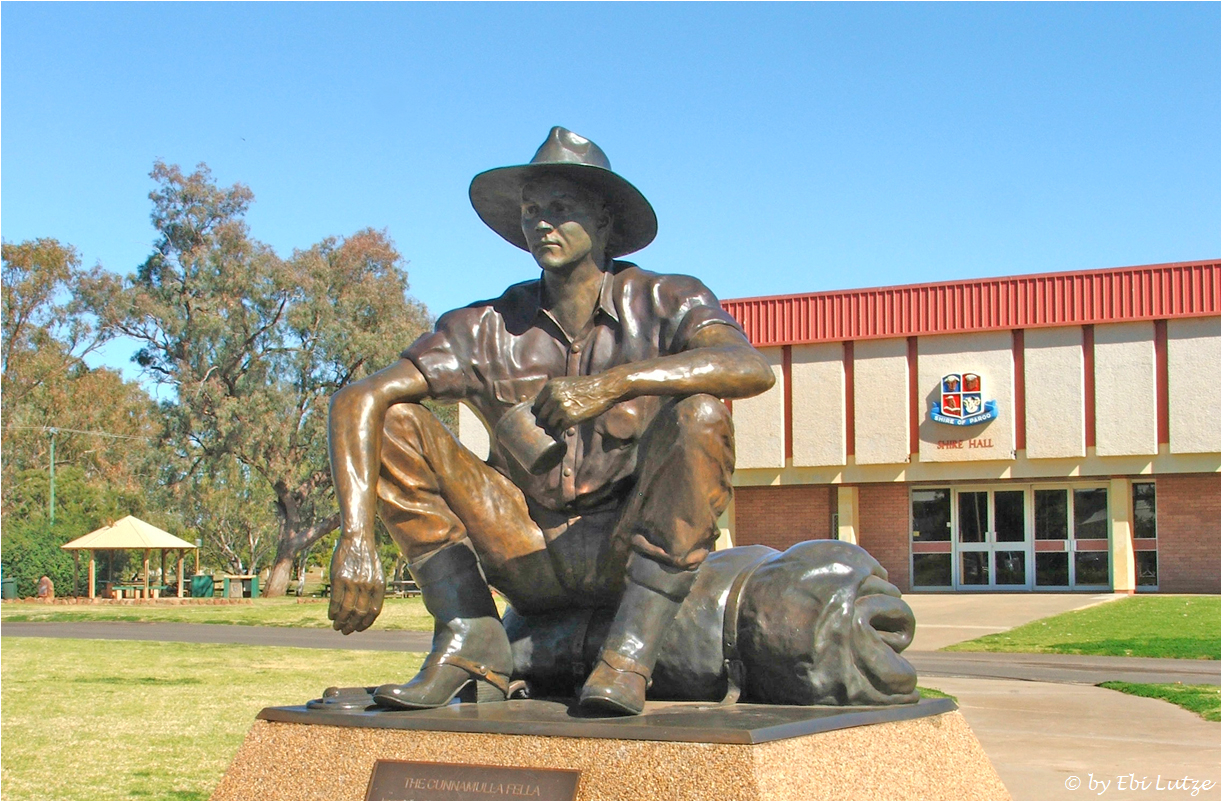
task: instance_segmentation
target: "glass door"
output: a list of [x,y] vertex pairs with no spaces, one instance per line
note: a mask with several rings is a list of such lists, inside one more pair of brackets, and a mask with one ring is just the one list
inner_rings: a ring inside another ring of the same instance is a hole
[[1027,491],[1022,489],[974,489],[957,491],[955,510],[957,589],[1029,589],[1031,585],[1030,570],[1030,539],[1028,534]]
[[1107,488],[1086,486],[1068,487],[1034,488],[1034,537],[1035,585],[1037,589],[1105,589],[1110,587],[1110,529]]

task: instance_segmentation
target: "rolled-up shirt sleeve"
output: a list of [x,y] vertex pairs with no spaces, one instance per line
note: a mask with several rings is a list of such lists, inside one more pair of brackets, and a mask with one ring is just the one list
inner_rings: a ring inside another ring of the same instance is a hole
[[672,354],[682,352],[696,333],[710,325],[728,325],[741,330],[740,324],[720,306],[719,301],[708,288],[695,278],[675,275],[666,277],[666,286],[660,287],[655,296],[659,302],[659,313],[662,319],[662,347],[664,352]]
[[478,340],[476,329],[479,324],[479,313],[467,308],[446,313],[439,318],[433,332],[422,335],[400,355],[415,364],[427,381],[430,397],[448,400],[458,400],[469,396],[480,386],[474,368],[476,357],[474,350]]

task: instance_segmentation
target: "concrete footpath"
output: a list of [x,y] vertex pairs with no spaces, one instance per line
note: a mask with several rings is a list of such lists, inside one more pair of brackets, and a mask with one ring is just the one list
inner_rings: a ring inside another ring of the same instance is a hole
[[961,711],[1014,800],[1217,800],[1221,798],[1219,760],[1222,732],[1219,723],[1207,721],[1170,703],[1088,686],[1005,680],[922,677],[921,684],[956,696]]
[[1005,631],[1034,620],[1127,598],[1127,594],[1007,593],[954,594],[950,593],[916,593],[904,595],[904,599],[913,610],[917,621],[917,629],[910,651],[934,651],[955,643]]
[[912,594],[904,596],[919,621],[915,640],[904,655],[917,669],[921,685],[955,695],[961,710],[1015,800],[1163,800],[1222,799],[1219,752],[1222,747],[1222,726],[1163,701],[1131,696],[1092,686],[1110,680],[1151,683],[1219,684],[1222,667],[1218,661],[972,652],[941,652],[933,650],[1053,615],[1125,598],[1118,594]]

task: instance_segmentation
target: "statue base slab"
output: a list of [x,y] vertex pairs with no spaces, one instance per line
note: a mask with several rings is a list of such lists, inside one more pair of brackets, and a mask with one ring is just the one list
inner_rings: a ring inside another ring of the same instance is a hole
[[211,798],[218,800],[364,799],[375,761],[390,760],[530,768],[575,769],[581,772],[577,799],[1009,799],[1009,795],[969,727],[950,700],[938,699],[902,707],[844,708],[651,702],[642,716],[618,718],[576,718],[563,703],[533,700],[491,705],[454,705],[435,711],[352,713],[307,710],[303,707],[269,708],[262,712]]

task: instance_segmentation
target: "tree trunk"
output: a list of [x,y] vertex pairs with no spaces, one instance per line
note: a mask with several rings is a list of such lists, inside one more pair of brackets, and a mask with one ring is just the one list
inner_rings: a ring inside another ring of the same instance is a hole
[[286,594],[292,575],[293,562],[297,553],[311,545],[323,536],[332,531],[339,525],[340,519],[338,512],[325,519],[317,521],[308,527],[288,520],[283,522],[277,544],[275,557],[270,568],[266,592],[261,591],[261,595],[271,596],[282,596]]
[[294,552],[291,542],[287,539],[282,539],[278,542],[276,555],[270,568],[266,591],[261,590],[261,594],[269,597],[282,596],[286,594],[289,581],[291,577]]

